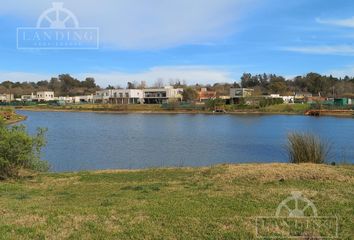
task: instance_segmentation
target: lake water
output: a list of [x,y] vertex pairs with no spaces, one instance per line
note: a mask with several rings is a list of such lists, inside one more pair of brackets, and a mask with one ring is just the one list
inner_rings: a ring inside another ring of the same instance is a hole
[[332,156],[332,161],[354,163],[354,119],[350,118],[291,116],[280,115],[254,116],[226,115],[178,114],[120,114],[98,113],[46,112],[40,112],[18,111],[29,117],[24,123],[32,134],[38,126],[48,128],[47,136],[48,144],[43,152],[43,159],[50,161],[53,172],[105,169],[134,169],[156,167],[183,166],[205,166],[224,163],[259,162],[286,162],[287,158],[284,147],[288,133],[294,131],[305,131],[315,133],[329,140],[332,144],[333,151]]

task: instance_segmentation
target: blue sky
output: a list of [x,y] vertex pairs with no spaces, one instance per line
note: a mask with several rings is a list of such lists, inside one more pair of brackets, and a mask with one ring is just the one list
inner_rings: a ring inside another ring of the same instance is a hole
[[260,73],[277,73],[290,78],[296,75],[301,75],[311,71],[339,76],[354,75],[354,2],[349,0],[287,0],[103,0],[99,1],[89,0],[62,1],[65,7],[74,13],[82,27],[98,27],[100,31],[100,48],[96,50],[17,50],[16,45],[16,28],[21,27],[35,27],[38,18],[43,11],[51,7],[53,1],[41,0],[32,1],[18,0],[0,4],[0,81],[8,80],[17,81],[34,81],[48,79],[61,73],[69,73],[78,78],[93,76],[101,86],[110,85],[126,86],[127,81],[145,81],[152,85],[159,77],[167,83],[172,79],[184,80],[191,84],[196,83],[231,82],[238,81],[243,72]]

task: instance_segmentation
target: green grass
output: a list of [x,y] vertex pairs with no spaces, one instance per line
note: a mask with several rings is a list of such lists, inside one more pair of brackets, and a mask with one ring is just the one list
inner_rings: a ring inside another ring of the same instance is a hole
[[156,169],[137,171],[113,171],[48,174],[41,174],[0,183],[0,239],[255,239],[255,217],[260,216],[274,216],[278,204],[293,191],[300,191],[316,205],[320,216],[339,216],[339,235],[341,239],[351,239],[354,234],[354,169],[352,165],[344,166],[273,164],[248,164],[246,165],[224,165],[207,168]]
[[304,112],[310,108],[311,107],[307,104],[277,104],[279,105],[274,105],[268,106],[262,109],[265,112],[284,113],[299,113],[303,114]]

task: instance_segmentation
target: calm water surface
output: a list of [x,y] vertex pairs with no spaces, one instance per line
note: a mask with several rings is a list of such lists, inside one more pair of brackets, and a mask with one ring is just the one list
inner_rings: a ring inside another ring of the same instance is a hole
[[105,169],[132,169],[167,166],[204,166],[223,163],[258,162],[287,162],[287,157],[284,150],[287,133],[298,130],[313,132],[322,136],[330,141],[333,146],[333,160],[354,163],[354,119],[350,118],[290,116],[275,115],[267,116],[209,115],[188,115],[182,114],[176,115],[85,113],[57,112],[40,112],[18,111],[29,117],[24,123],[32,134],[38,126],[48,128],[47,138],[48,144],[43,153],[43,159],[50,161],[53,172]]

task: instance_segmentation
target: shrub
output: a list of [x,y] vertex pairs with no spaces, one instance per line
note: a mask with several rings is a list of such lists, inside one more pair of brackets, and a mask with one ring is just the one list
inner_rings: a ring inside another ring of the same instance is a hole
[[330,152],[330,146],[328,142],[324,141],[319,137],[315,135],[308,133],[290,133],[288,136],[287,152],[288,152],[289,159],[291,163],[312,163],[321,164],[326,162]]
[[28,169],[38,171],[44,171],[48,170],[48,163],[44,161],[40,160],[40,155],[42,147],[44,147],[46,143],[45,136],[46,129],[38,129],[36,134],[32,136],[28,134],[24,126],[18,126],[6,127],[2,122],[0,125],[0,178],[5,179],[11,177],[17,177],[20,169]]

